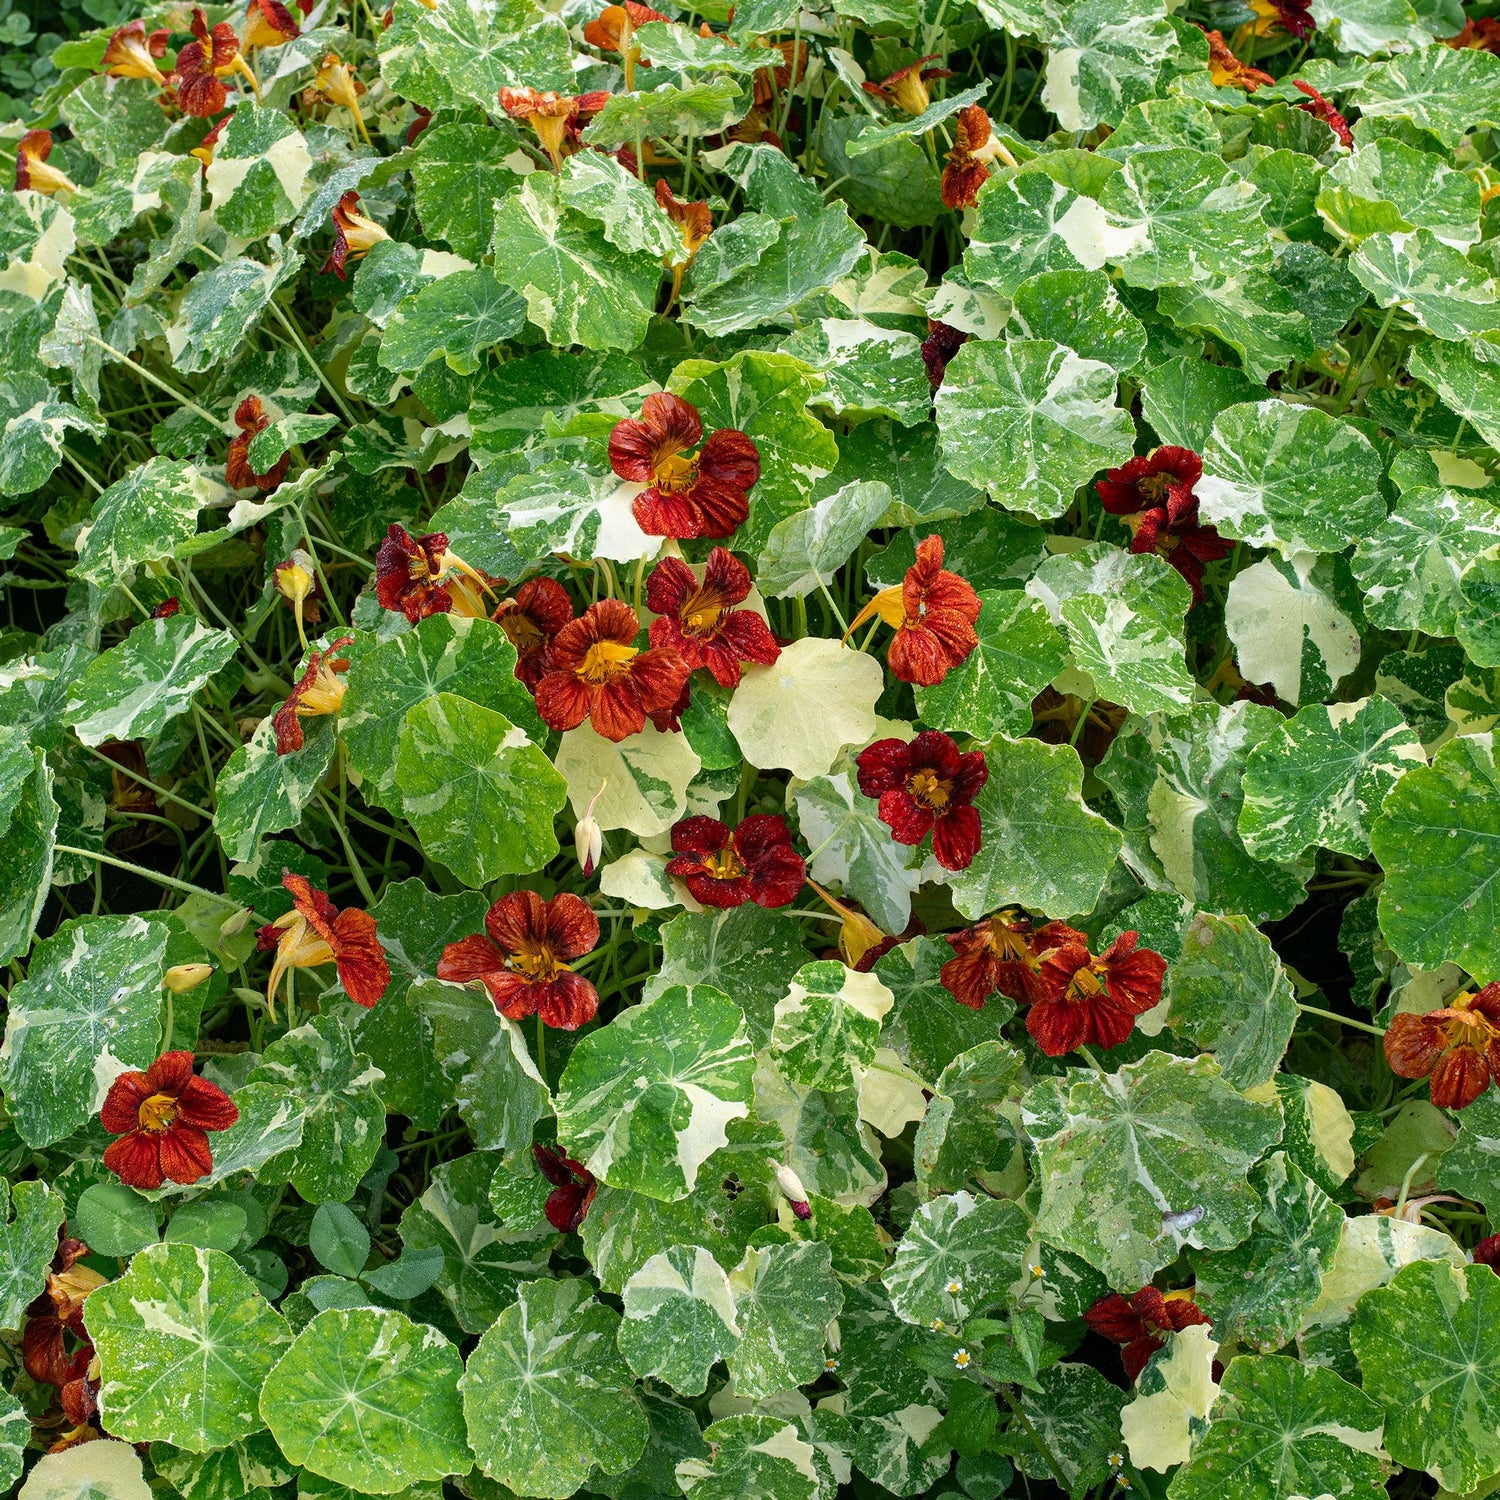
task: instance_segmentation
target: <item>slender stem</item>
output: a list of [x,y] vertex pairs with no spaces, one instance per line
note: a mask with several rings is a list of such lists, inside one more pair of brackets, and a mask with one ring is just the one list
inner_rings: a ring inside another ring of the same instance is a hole
[[1397,306],[1393,304],[1386,314],[1376,334],[1354,374],[1347,380],[1340,392],[1334,415],[1339,415],[1347,408],[1357,391],[1366,371],[1379,348],[1394,318]]
[[112,771],[118,772],[150,790],[157,796],[174,803],[207,819],[211,820],[213,816],[212,812],[169,791],[155,782],[120,764],[91,746],[82,746],[87,753],[110,767]]
[[222,422],[219,417],[198,404],[129,356],[115,349],[102,339],[86,332],[82,335],[87,341],[103,349],[115,359],[131,367],[145,380],[173,398],[176,402],[199,415],[212,424],[216,432],[221,429]]
[[1300,1012],[1317,1016],[1321,1018],[1334,1021],[1343,1026],[1363,1031],[1374,1036],[1384,1037],[1386,1029],[1341,1015],[1326,1009],[1298,1002],[1297,1007]]
[[55,844],[54,852],[82,857],[123,870],[187,895],[202,896],[219,902],[228,899],[221,893],[216,893],[185,881],[181,881],[146,867],[105,854],[101,852],[63,844]]
[[351,426],[356,424],[356,419],[344,401],[341,394],[328,378],[302,337],[301,332],[273,298],[270,303],[271,310],[309,362],[322,385],[340,412]]
[[1002,1389],[1001,1394],[1010,1409],[1015,1420],[1020,1424],[1043,1459],[1054,1478],[1065,1493],[1070,1492],[1071,1487],[1059,1463],[1009,1389]]

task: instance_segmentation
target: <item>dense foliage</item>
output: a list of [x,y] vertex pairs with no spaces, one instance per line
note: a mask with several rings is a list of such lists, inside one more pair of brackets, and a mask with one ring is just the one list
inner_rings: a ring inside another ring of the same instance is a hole
[[356,1494],[783,1500],[1141,1493],[1178,1500],[1493,1493],[1500,1468],[1500,342],[1500,22],[1440,0],[786,0],[704,1],[689,15],[583,0],[361,0],[125,10],[0,10],[15,192],[0,194],[0,582],[0,958],[9,964],[0,1077],[0,1477],[32,1500],[337,1500]]

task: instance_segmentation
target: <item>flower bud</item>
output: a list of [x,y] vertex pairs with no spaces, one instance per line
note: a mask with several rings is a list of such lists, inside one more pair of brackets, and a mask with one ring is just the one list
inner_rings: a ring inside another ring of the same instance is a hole
[[232,940],[243,932],[253,914],[253,908],[245,907],[236,912],[222,922],[219,930],[220,938],[225,941]]
[[168,969],[163,976],[163,984],[172,994],[184,994],[204,984],[214,972],[214,966],[206,963],[187,963],[174,966]]
[[812,1211],[806,1190],[797,1174],[789,1165],[770,1160],[779,1188],[787,1200],[792,1211],[798,1219],[805,1221],[812,1217]]
[[593,815],[594,808],[607,786],[607,781],[602,783],[588,804],[583,815],[575,825],[575,850],[581,870],[585,877],[591,877],[598,864],[602,853],[602,830]]

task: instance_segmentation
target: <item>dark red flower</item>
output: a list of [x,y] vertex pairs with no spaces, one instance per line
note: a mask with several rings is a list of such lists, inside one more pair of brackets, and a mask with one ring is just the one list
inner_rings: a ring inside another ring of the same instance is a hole
[[929,319],[927,338],[922,342],[921,351],[931,385],[935,390],[942,384],[948,364],[956,352],[968,340],[968,334],[947,324]]
[[691,669],[706,668],[720,685],[732,689],[741,682],[741,663],[747,661],[769,666],[777,660],[780,651],[764,619],[754,611],[732,608],[747,599],[752,586],[749,570],[724,547],[715,547],[708,556],[702,583],[682,559],[668,556],[658,563],[647,580],[646,607],[659,616],[650,627],[649,636],[652,646],[676,648]]
[[1122,466],[1108,471],[1095,487],[1105,511],[1120,518],[1132,533],[1131,551],[1138,554],[1152,552],[1169,562],[1191,587],[1194,603],[1203,601],[1202,581],[1206,563],[1229,554],[1234,544],[1198,521],[1198,502],[1194,488],[1202,472],[1202,459],[1190,449],[1163,445],[1148,455],[1134,457]]
[[806,863],[793,847],[790,835],[783,817],[757,814],[746,818],[732,832],[726,823],[700,814],[678,821],[670,832],[675,857],[667,865],[667,873],[681,879],[695,900],[710,908],[733,908],[750,901],[768,909],[791,905],[806,880]]
[[1465,50],[1482,50],[1500,55],[1500,18],[1491,17],[1468,18],[1459,33],[1443,40],[1443,44],[1451,48]]
[[416,139],[431,124],[432,116],[432,111],[421,106],[414,106],[415,112],[415,117],[407,129],[404,136],[405,144],[409,147],[415,144]]
[[354,189],[342,194],[338,202],[329,213],[335,234],[334,244],[321,269],[322,274],[333,274],[342,280],[347,279],[347,263],[363,258],[378,243],[389,238],[387,231],[378,223],[357,211],[361,195]]
[[1027,1016],[1027,1029],[1047,1056],[1059,1056],[1089,1043],[1108,1049],[1120,1044],[1130,1035],[1136,1018],[1160,1002],[1166,962],[1158,952],[1138,948],[1139,933],[1123,932],[1098,959],[1081,942],[1056,947],[1042,960],[1040,978],[1051,992],[1033,1004]]
[[482,595],[498,583],[468,565],[449,550],[446,533],[433,533],[414,538],[399,523],[391,523],[378,551],[376,565],[376,591],[378,601],[384,609],[402,612],[413,625],[432,614],[450,612],[463,616],[487,618],[489,611]]
[[28,1374],[38,1383],[62,1387],[70,1378],[69,1334],[75,1339],[87,1338],[83,1319],[84,1303],[91,1292],[106,1283],[106,1278],[79,1262],[90,1253],[87,1244],[67,1236],[65,1224],[59,1231],[59,1241],[43,1292],[29,1304],[22,1339],[23,1361]]
[[275,994],[283,976],[291,969],[319,967],[334,962],[340,983],[353,1003],[371,1009],[383,995],[390,981],[390,968],[372,916],[358,908],[337,909],[326,893],[313,888],[305,876],[284,869],[282,883],[293,899],[293,909],[257,931],[258,949],[277,953],[267,988],[268,1005],[274,1015]]
[[1500,1275],[1500,1233],[1495,1233],[1478,1242],[1470,1254],[1474,1264],[1488,1265]]
[[949,735],[936,731],[922,731],[909,743],[893,737],[876,741],[857,756],[859,790],[866,796],[878,799],[879,815],[899,844],[916,846],[931,831],[935,858],[948,870],[966,869],[981,847],[980,817],[971,804],[988,779],[988,768],[982,751],[962,753]]
[[529,88],[500,87],[499,101],[510,118],[523,120],[531,126],[556,170],[560,167],[563,159],[582,148],[581,132],[584,125],[603,108],[609,97],[608,91],[594,91],[582,95],[572,96]]
[[32,190],[49,196],[59,191],[77,192],[77,185],[60,169],[47,165],[53,146],[51,131],[44,129],[34,129],[25,133],[17,143],[16,163],[14,185],[16,191]]
[[193,1052],[184,1050],[165,1053],[145,1072],[125,1071],[110,1086],[99,1117],[105,1130],[120,1137],[105,1150],[102,1164],[129,1186],[150,1190],[158,1188],[168,1179],[182,1185],[194,1184],[213,1169],[207,1133],[225,1130],[238,1120],[238,1109],[220,1087],[193,1074]]
[[958,1003],[980,1010],[990,995],[997,992],[1020,1004],[1030,1004],[1054,994],[1055,986],[1042,976],[1042,962],[1057,946],[1086,944],[1085,935],[1061,922],[1050,922],[1036,929],[1030,917],[1016,908],[1008,908],[960,932],[946,935],[955,956],[943,964],[939,980]]
[[557,633],[574,618],[572,601],[563,586],[552,578],[543,576],[523,582],[513,598],[501,602],[491,618],[502,628],[518,654],[515,675],[533,694],[540,679],[550,667],[550,646]]
[[939,54],[930,54],[893,73],[881,82],[866,81],[863,85],[865,91],[900,109],[909,116],[919,116],[931,105],[931,96],[927,86],[929,79],[953,77],[951,70],[923,66],[935,59]]
[[264,491],[274,490],[284,479],[291,460],[290,452],[284,453],[265,473],[256,473],[250,464],[249,449],[252,440],[271,425],[271,419],[264,411],[260,397],[252,394],[245,397],[235,411],[234,419],[240,433],[230,441],[226,459],[225,482],[232,489],[258,488]]
[[249,0],[246,12],[246,21],[242,44],[245,50],[280,46],[300,36],[301,30],[282,0]]
[[639,419],[625,419],[616,424],[608,441],[612,470],[623,479],[648,486],[633,502],[633,512],[640,527],[649,534],[683,539],[696,538],[722,539],[731,535],[748,516],[749,492],[760,477],[759,451],[747,435],[735,429],[718,429],[693,453],[702,438],[702,424],[697,408],[673,394],[659,393],[645,398]]
[[1384,1038],[1384,1052],[1393,1071],[1401,1077],[1416,1079],[1430,1076],[1430,1093],[1433,1104],[1443,1109],[1464,1109],[1487,1091],[1492,1080],[1500,1079],[1500,983],[1490,983],[1477,992],[1463,992],[1443,1008],[1423,1014],[1397,1014],[1391,1019]]
[[594,603],[581,617],[564,625],[552,640],[549,665],[534,689],[538,712],[551,729],[569,730],[589,719],[595,732],[616,743],[643,730],[648,715],[672,709],[677,703],[690,670],[682,656],[672,647],[654,647],[643,652],[634,645],[640,626],[635,612],[621,601],[607,598]]
[[149,618],[153,620],[164,620],[174,616],[180,612],[181,606],[178,596],[173,595],[163,601],[151,610]]
[[165,55],[169,34],[168,28],[160,28],[148,34],[143,20],[135,19],[116,29],[112,34],[100,64],[109,76],[150,80],[160,86],[166,86],[167,80],[156,65]]
[[1294,87],[1308,97],[1309,102],[1297,107],[1321,120],[1328,125],[1343,146],[1352,150],[1354,143],[1352,132],[1345,118],[1324,95],[1311,85],[1301,80],[1294,80]]
[[225,107],[228,95],[222,79],[233,73],[242,73],[254,86],[254,77],[240,53],[238,36],[230,22],[220,22],[210,29],[202,9],[194,6],[190,26],[194,39],[178,52],[175,72],[177,105],[188,115],[205,118],[215,114]]
[[1003,154],[1003,148],[993,135],[991,119],[980,105],[972,104],[959,111],[954,130],[954,143],[947,155],[941,181],[941,194],[944,204],[952,210],[974,207],[980,189],[990,176],[989,162]]
[[585,901],[566,892],[547,901],[534,892],[523,890],[504,895],[491,906],[485,918],[486,935],[473,935],[445,947],[437,969],[438,977],[454,983],[483,982],[498,1012],[517,1022],[535,1013],[547,1026],[572,1031],[593,1018],[599,1003],[594,985],[570,969],[569,964],[593,950],[599,942],[599,921]]
[[[1248,0],[1249,7],[1257,19],[1242,29],[1262,38],[1273,37],[1284,32],[1300,39],[1316,30],[1316,23],[1311,11],[1311,0]],[[1237,39],[1242,32],[1236,32]]]
[[301,718],[338,714],[347,688],[341,674],[347,672],[350,662],[337,654],[355,639],[352,635],[335,640],[324,652],[310,651],[307,666],[301,678],[272,717],[278,756],[300,751],[305,743]]
[[545,1202],[545,1213],[548,1221],[557,1231],[565,1233],[576,1232],[584,1220],[597,1192],[597,1179],[584,1166],[570,1158],[557,1147],[536,1143],[532,1149],[535,1162],[543,1177],[555,1186]]
[[974,627],[981,611],[981,600],[964,578],[943,568],[944,544],[940,535],[931,534],[916,545],[916,558],[900,585],[882,590],[858,613],[845,637],[876,614],[897,631],[888,651],[888,663],[895,677],[905,682],[929,687],[940,683],[949,671],[963,663],[979,643]]
[[1164,1346],[1169,1335],[1191,1326],[1208,1324],[1210,1320],[1193,1301],[1190,1289],[1164,1293],[1148,1285],[1128,1298],[1118,1293],[1111,1293],[1099,1299],[1084,1314],[1087,1325],[1102,1337],[1122,1346],[1122,1360],[1127,1378],[1134,1383],[1153,1353]]

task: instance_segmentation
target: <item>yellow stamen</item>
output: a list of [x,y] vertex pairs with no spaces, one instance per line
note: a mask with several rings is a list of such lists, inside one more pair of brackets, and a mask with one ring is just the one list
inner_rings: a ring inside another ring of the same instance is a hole
[[153,1095],[141,1103],[138,1110],[138,1127],[153,1133],[161,1133],[167,1130],[175,1119],[178,1112],[178,1102],[175,1096],[159,1093]]
[[598,686],[617,679],[627,673],[629,664],[638,653],[636,648],[611,641],[598,641],[588,648],[578,674],[583,680],[591,685]]

